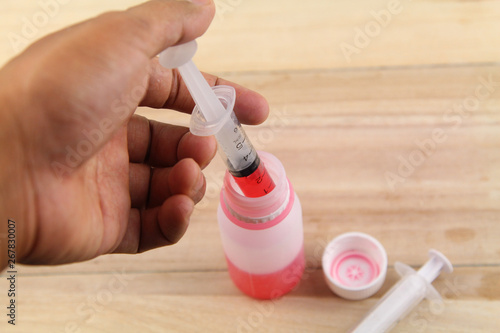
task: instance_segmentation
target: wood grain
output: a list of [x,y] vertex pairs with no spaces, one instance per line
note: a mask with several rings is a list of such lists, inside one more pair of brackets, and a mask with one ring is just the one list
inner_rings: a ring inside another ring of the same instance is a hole
[[[500,242],[500,57],[500,1],[400,1],[403,10],[348,63],[338,45],[354,40],[355,30],[374,19],[372,13],[388,7],[389,1],[217,1],[217,15],[208,33],[200,39],[196,61],[199,67],[259,91],[270,101],[272,114],[263,125],[247,128],[247,133],[257,148],[271,152],[281,159],[303,205],[307,271],[297,290],[275,302],[258,302],[240,294],[228,277],[215,217],[224,167],[218,157],[206,170],[207,194],[194,213],[189,230],[179,244],[138,255],[109,255],[82,263],[54,267],[19,266],[19,327],[8,327],[4,318],[0,323],[1,332],[69,332],[74,328],[84,332],[343,332],[353,325],[398,279],[392,268],[396,260],[418,267],[426,261],[428,249],[435,248],[445,253],[455,266],[454,273],[440,276],[433,285],[444,295],[444,307],[431,309],[425,301],[395,328],[395,332],[496,332],[500,326]],[[320,263],[321,252],[328,241],[342,232],[363,231],[377,238],[387,250],[390,268],[383,288],[372,298],[357,302],[345,301],[333,295],[323,281]],[[39,33],[37,37],[107,10],[125,8],[139,1],[106,1],[87,0],[69,2]],[[21,1],[0,3],[0,36],[20,29],[21,18],[37,12],[37,2]],[[144,108],[137,112],[158,120],[186,126],[189,115]],[[5,38],[0,39],[0,64],[16,54]],[[413,157],[424,157],[405,177],[401,164]],[[402,178],[391,186],[388,173]],[[6,294],[1,290],[0,304],[5,304]],[[435,130],[441,132],[439,143],[434,138]],[[6,286],[4,272],[0,288]],[[485,97],[477,97],[478,88]]]

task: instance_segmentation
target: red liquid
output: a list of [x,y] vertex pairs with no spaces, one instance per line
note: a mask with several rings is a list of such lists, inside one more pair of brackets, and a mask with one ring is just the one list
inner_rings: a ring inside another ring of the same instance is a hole
[[228,270],[232,280],[239,289],[246,294],[252,297],[260,299],[270,299],[277,298],[289,292],[299,283],[305,268],[305,261],[303,247],[297,256],[289,265],[282,269],[273,273],[267,274],[253,274],[243,271],[234,265],[231,261],[226,258],[228,265]]
[[243,193],[247,197],[259,197],[263,196],[272,191],[275,187],[274,182],[267,171],[263,163],[261,162],[258,167],[253,173],[248,176],[244,177],[237,177],[233,176],[235,181]]

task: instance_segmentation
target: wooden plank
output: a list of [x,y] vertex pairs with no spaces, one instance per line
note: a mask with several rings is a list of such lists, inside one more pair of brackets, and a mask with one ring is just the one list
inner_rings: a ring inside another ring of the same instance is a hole
[[[226,332],[245,331],[247,325],[256,332],[320,332],[345,331],[357,322],[399,278],[391,268],[384,286],[373,298],[357,302],[343,300],[333,295],[324,283],[321,270],[307,271],[298,288],[289,295],[274,301],[256,301],[242,295],[232,284],[226,272],[90,274],[84,275],[64,275],[56,277],[36,276],[20,276],[19,317],[19,326],[15,328],[24,331],[48,332],[61,331],[75,327],[84,332],[136,331],[167,332]],[[496,283],[491,283],[485,288],[485,282],[497,281],[500,276],[499,267],[460,267],[452,274],[444,274],[435,281],[434,286],[443,295],[444,303],[441,307],[424,302],[397,326],[396,332],[415,331],[419,330],[455,332],[472,331],[495,332],[500,324],[497,314],[500,307],[500,286]],[[15,332],[7,328],[6,332]]]
[[[370,1],[330,1],[326,0],[310,2],[296,1],[236,1],[220,0],[220,14],[207,34],[200,42],[200,51],[197,58],[199,65],[207,71],[273,70],[341,68],[367,66],[402,66],[428,64],[450,64],[498,61],[500,53],[498,46],[499,37],[496,32],[500,26],[500,1],[469,2],[459,1],[388,1],[384,0]],[[340,47],[347,44],[356,49],[355,53],[346,57]],[[374,16],[381,16],[381,10],[386,12],[384,27],[378,23]],[[369,31],[363,41],[359,30]],[[238,3],[232,6],[222,6],[230,3]],[[224,56],[220,56],[220,50],[224,50]],[[395,9],[390,15],[388,8]]]
[[[449,1],[366,0],[354,2],[346,0],[338,1],[323,0],[311,2],[278,0],[274,1],[256,0],[252,1],[216,0],[218,12],[208,33],[201,39],[196,61],[203,70],[215,72],[344,68],[375,66],[410,66],[426,64],[450,64],[496,62],[500,55],[498,31],[500,27],[500,1],[494,0],[477,2]],[[142,1],[135,0],[102,2],[97,0],[71,1],[61,5],[56,13],[46,21],[41,20],[32,35],[23,34],[23,18],[33,22],[33,16],[44,13],[38,2],[22,0],[14,2],[3,1],[0,5],[2,19],[0,26],[0,65],[17,53],[8,37],[8,33],[14,33],[30,41],[37,39],[48,33],[109,10],[123,9]],[[358,51],[347,58],[340,46],[350,45]],[[368,29],[372,37],[361,38],[357,29]],[[385,28],[377,22],[374,15],[384,22]],[[389,14],[388,7],[392,8],[395,14]]]

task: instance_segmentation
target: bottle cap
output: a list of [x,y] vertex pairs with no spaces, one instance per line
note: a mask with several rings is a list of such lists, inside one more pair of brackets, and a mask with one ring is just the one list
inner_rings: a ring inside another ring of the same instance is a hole
[[379,290],[385,279],[388,261],[386,252],[383,246],[373,237],[364,233],[356,232],[349,232],[341,235],[332,240],[327,246],[324,251],[322,259],[322,266],[326,282],[332,291],[339,296],[351,300],[360,300],[371,296]]

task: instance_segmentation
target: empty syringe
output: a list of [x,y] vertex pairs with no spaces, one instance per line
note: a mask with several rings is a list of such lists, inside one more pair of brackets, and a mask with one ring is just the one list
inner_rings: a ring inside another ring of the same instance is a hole
[[395,262],[395,269],[402,278],[392,287],[356,326],[349,331],[351,333],[383,333],[388,332],[417,305],[425,298],[427,298],[439,304],[443,300],[438,292],[432,285],[433,280],[438,277],[441,271],[449,273],[453,271],[453,267],[449,260],[441,253],[433,249],[429,251],[429,260],[417,271],[407,265],[400,262]]

